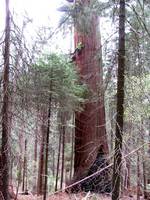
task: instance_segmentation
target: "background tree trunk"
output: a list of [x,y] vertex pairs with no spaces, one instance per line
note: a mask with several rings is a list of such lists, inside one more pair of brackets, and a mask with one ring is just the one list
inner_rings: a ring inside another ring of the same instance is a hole
[[137,152],[137,200],[140,200],[140,180],[141,182],[140,177],[140,159],[139,152]]
[[58,150],[57,163],[56,176],[55,187],[55,191],[59,190],[58,189],[58,186],[59,172],[60,160],[61,148],[62,134],[61,130],[60,128],[59,135],[60,133],[59,138]]
[[54,178],[55,176],[55,151],[56,150],[52,149],[52,172]]
[[66,132],[65,127],[65,122],[66,124],[65,119],[65,118],[64,114],[61,114],[61,120],[62,134],[62,158],[61,173],[60,188],[61,190],[63,188],[64,174],[65,160],[65,130]]
[[[74,130],[72,127],[71,138],[71,155],[70,168],[70,181],[72,179],[73,171],[73,165],[74,151]],[[73,118],[73,125],[74,123],[74,116]]]
[[[146,157],[144,144],[145,142],[145,133],[143,129],[144,125],[143,120],[141,122],[140,133],[139,133],[141,136],[141,142],[143,146],[142,151],[142,167],[143,171],[142,169],[143,173],[143,189],[144,199],[147,199],[147,186],[146,175],[147,177],[146,168],[146,162],[145,161]],[[141,115],[141,119],[143,119],[143,118]]]
[[[38,140],[38,125],[39,127],[38,120],[38,114],[37,115],[36,126],[35,130],[35,134],[34,149],[34,183],[32,191],[33,189],[33,193],[35,193],[37,188],[37,154]],[[36,112],[38,113],[38,111]]]
[[47,119],[46,112],[45,108],[44,110],[43,108],[42,115],[42,120],[41,124],[42,122],[41,129],[41,135],[42,135],[40,147],[39,160],[38,174],[37,189],[37,195],[41,195],[43,194],[44,174],[44,161],[45,157],[44,154],[46,135],[46,125],[45,123]]
[[49,147],[49,143],[50,127],[50,121],[51,115],[52,99],[52,94],[50,94],[49,103],[48,115],[47,122],[47,126],[46,139],[46,143],[45,148],[46,146],[45,151],[45,172],[44,176],[45,174],[44,189],[44,193],[43,200],[46,200],[47,191],[47,187],[48,171],[48,161]]
[[0,171],[1,177],[2,175],[0,182],[0,192],[2,192],[2,194],[5,200],[8,200],[9,198],[8,188],[9,182],[9,126],[10,128],[9,121],[9,69],[10,45],[10,15],[9,4],[9,0],[5,0],[6,12],[5,32],[5,36],[4,59],[4,67],[3,86],[3,96],[2,115],[2,143],[1,150],[2,162]]
[[119,200],[120,190],[121,172],[122,152],[122,142],[123,126],[124,106],[124,79],[125,59],[125,0],[120,0],[119,17],[119,41],[118,60],[118,72],[117,91],[117,109],[116,124],[115,143],[115,148],[114,163],[113,168],[112,187],[112,200]]
[[23,167],[23,179],[22,186],[22,190],[24,193],[26,189],[26,185],[27,173],[27,139],[25,139],[24,150],[24,154]]

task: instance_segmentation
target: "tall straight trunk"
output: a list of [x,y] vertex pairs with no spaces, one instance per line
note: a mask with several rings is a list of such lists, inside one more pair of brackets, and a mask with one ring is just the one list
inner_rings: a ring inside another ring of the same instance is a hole
[[120,189],[121,173],[122,151],[123,124],[124,108],[124,79],[125,59],[125,0],[120,0],[119,17],[119,41],[118,60],[118,71],[117,90],[117,108],[116,125],[115,142],[115,146],[114,163],[113,168],[112,187],[112,200],[117,200],[119,199]]
[[140,200],[140,159],[139,152],[137,152],[137,200]]
[[147,199],[147,187],[146,174],[146,164],[144,159],[145,159],[142,155],[142,160],[143,174],[143,183],[144,189],[143,187],[144,191],[144,199]]
[[[143,175],[143,189],[144,199],[147,199],[147,184],[146,181],[147,183],[146,178],[146,167],[145,154],[145,150],[144,146],[145,140],[145,134],[143,128],[144,124],[143,123],[143,119],[141,122],[140,132],[142,145],[143,145],[142,152],[142,161]],[[142,119],[142,116],[141,117]]]
[[23,167],[23,179],[22,186],[22,190],[24,193],[26,188],[25,185],[26,187],[26,183],[27,169],[27,139],[25,139],[25,143],[24,146],[25,144],[24,149],[24,154]]
[[[127,172],[126,177],[126,183],[127,191],[131,190],[130,189],[131,183],[131,175],[132,177],[131,170],[131,162],[129,158],[127,158],[126,163]],[[132,121],[129,121],[128,127],[129,135],[133,136],[132,135],[132,130],[133,132],[132,127]],[[133,138],[131,137],[128,142],[128,145],[131,146],[133,141]],[[127,150],[126,154],[130,153],[128,151]]]
[[[123,189],[123,193],[126,192],[124,193],[128,193],[130,189],[130,183],[131,171],[131,167],[130,158],[127,157],[124,163],[124,167],[125,166],[123,170],[124,170],[124,178]],[[127,145],[125,146],[123,151],[126,156],[129,152],[129,148],[132,143],[132,123],[130,120],[129,122],[125,122],[124,129],[125,132],[128,132],[131,137],[129,139],[128,137]]]
[[[36,173],[37,163],[36,165],[37,161],[37,144],[38,140],[37,136],[38,132],[38,127],[36,127],[35,137],[34,146],[34,171],[35,175]],[[35,180],[35,182],[36,182],[36,181]]]
[[37,184],[37,154],[38,140],[38,125],[39,127],[38,120],[38,110],[37,112],[37,118],[35,131],[35,135],[34,148],[34,171],[33,169],[34,177],[33,192],[35,193],[36,192]]
[[131,171],[131,168],[130,170],[131,166],[129,159],[127,162],[127,166],[125,167],[127,167],[127,171],[126,184],[128,191],[130,188],[130,184],[131,180],[130,182],[131,173],[130,175]]
[[61,130],[60,132],[59,135],[60,133],[59,138],[58,150],[57,163],[56,176],[55,187],[55,191],[59,190],[58,189],[58,185],[59,173],[60,160],[61,150],[61,143],[62,139]]
[[1,151],[2,161],[1,166],[0,173],[2,177],[0,177],[1,178],[0,191],[2,194],[5,200],[8,200],[9,198],[8,192],[9,178],[9,135],[9,66],[10,48],[10,15],[9,4],[9,0],[5,0],[6,10],[5,38],[4,58],[4,68],[3,87],[3,95],[2,114],[2,142]]
[[22,114],[21,123],[20,127],[21,125],[21,130],[20,130],[18,138],[19,140],[19,152],[20,150],[19,155],[19,161],[18,166],[19,164],[18,169],[20,178],[21,176],[21,181],[23,181],[22,184],[22,191],[24,191],[24,185],[23,187],[24,183],[24,173],[23,175],[24,171],[24,164],[25,160],[24,162],[25,152],[25,141],[24,134],[25,126],[24,126],[25,124],[24,119],[25,121],[24,115],[24,111],[22,107]]
[[61,190],[63,186],[64,176],[64,172],[65,158],[65,116],[63,115],[61,116],[62,120],[61,118],[62,125],[61,123],[62,129],[62,158],[61,173],[60,188]]
[[[79,44],[82,44],[83,46],[79,53],[76,53],[76,59],[75,59],[80,78],[81,84],[86,84],[88,89],[87,101],[83,105],[83,109],[81,112],[77,112],[75,118],[75,144],[74,167],[74,174],[73,181],[77,181],[87,176],[89,169],[94,162],[96,158],[98,150],[103,145],[103,151],[106,155],[108,152],[108,147],[106,134],[105,123],[104,95],[103,92],[102,67],[101,46],[101,42],[99,30],[99,20],[97,15],[93,13],[88,22],[88,27],[84,28],[89,30],[80,30],[85,26],[79,25],[77,22],[75,25],[75,34],[74,38],[75,42],[75,47],[78,48]],[[92,0],[81,0],[80,3],[83,9],[86,9],[86,7],[89,7]],[[79,2],[76,0],[77,5]],[[81,16],[86,17],[87,16]]]
[[53,148],[52,151],[52,160],[53,158],[52,163],[52,172],[54,178],[55,175],[55,152]]
[[[26,156],[26,174],[25,174],[25,194],[28,195],[28,160],[27,160],[27,156]],[[27,147],[26,147],[26,151],[27,151]],[[26,155],[27,155],[27,154]]]
[[14,159],[12,153],[10,155],[11,158],[10,163],[10,178],[9,176],[10,183],[12,186],[13,176],[13,169]]
[[110,152],[113,152],[114,146],[114,126],[115,122],[114,124],[114,118],[116,110],[115,111],[113,107],[112,109],[112,104],[110,104],[110,110],[112,111],[109,111],[109,118],[111,119],[110,124],[111,128],[110,133]]
[[43,200],[46,200],[47,191],[47,187],[48,171],[48,159],[49,147],[49,143],[50,127],[50,123],[51,113],[52,99],[52,95],[50,94],[49,102],[48,117],[47,127],[46,138],[45,154],[45,171],[44,176],[45,174],[44,187],[44,193]]
[[[73,165],[74,151],[74,130],[72,127],[71,140],[71,155],[70,168],[70,181],[72,179],[73,169]],[[73,124],[74,122],[74,116],[73,118]]]
[[44,154],[46,135],[46,126],[45,122],[47,119],[46,113],[47,113],[45,109],[44,108],[42,112],[41,133],[42,137],[41,138],[40,150],[39,155],[39,160],[38,173],[37,188],[37,195],[42,195],[43,193],[44,177],[44,161],[45,157]]

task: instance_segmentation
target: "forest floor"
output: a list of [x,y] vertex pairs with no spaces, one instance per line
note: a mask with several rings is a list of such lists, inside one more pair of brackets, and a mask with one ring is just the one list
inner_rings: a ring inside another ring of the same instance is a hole
[[[89,193],[83,194],[84,193],[75,194],[59,193],[60,194],[51,195],[46,199],[49,200],[111,200],[111,199],[110,195],[106,195],[96,194]],[[19,195],[18,198],[18,200],[42,200],[42,197],[39,197],[31,195]],[[123,197],[119,199],[121,200],[135,200],[138,198],[134,195],[131,197]],[[141,196],[140,200],[144,200],[143,196],[142,198]]]

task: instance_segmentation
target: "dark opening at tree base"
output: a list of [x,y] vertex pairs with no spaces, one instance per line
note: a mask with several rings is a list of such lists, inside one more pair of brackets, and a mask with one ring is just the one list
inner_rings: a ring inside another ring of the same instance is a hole
[[[87,179],[79,184],[76,185],[71,188],[71,192],[76,192],[83,191],[87,192],[90,191],[96,193],[111,193],[111,185],[110,172],[110,168],[108,168],[97,174],[95,175],[88,179]],[[100,171],[102,169],[107,167],[108,165],[108,163],[104,155],[102,148],[100,148],[97,155],[95,162],[93,164],[90,168],[87,174],[87,177],[90,176],[96,172]]]

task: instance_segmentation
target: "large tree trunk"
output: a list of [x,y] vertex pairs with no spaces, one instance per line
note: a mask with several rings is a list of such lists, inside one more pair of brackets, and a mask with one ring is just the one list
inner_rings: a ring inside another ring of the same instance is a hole
[[[102,68],[101,42],[99,30],[99,20],[97,16],[91,11],[91,16],[88,20],[88,25],[83,31],[84,24],[80,25],[79,26],[78,21],[75,25],[75,47],[79,50],[78,46],[82,45],[82,47],[74,56],[74,60],[76,61],[77,67],[80,77],[81,84],[86,84],[88,88],[87,100],[83,105],[83,111],[76,113],[75,120],[75,145],[74,168],[74,181],[77,181],[87,176],[89,170],[96,158],[98,150],[101,146],[105,155],[108,153],[108,147],[106,134],[105,123],[104,97],[103,91]],[[92,1],[85,0],[81,0],[80,3],[82,7],[81,9],[88,7]],[[76,4],[79,4],[79,2],[76,0]],[[86,18],[83,13],[82,17]]]
[[121,172],[122,152],[122,142],[123,126],[124,106],[124,79],[125,59],[125,0],[120,0],[119,20],[119,41],[118,60],[118,72],[117,91],[117,113],[116,120],[115,147],[114,164],[113,169],[112,188],[112,200],[117,200],[119,199],[120,191]]
[[2,143],[1,152],[2,160],[0,172],[1,176],[0,185],[0,194],[1,192],[5,200],[8,200],[9,198],[8,192],[9,178],[9,143],[9,119],[9,76],[9,65],[10,47],[10,17],[9,4],[9,0],[7,0],[5,1],[6,7],[6,16],[5,35],[5,40],[4,59],[4,69],[3,88],[3,96],[2,115]]

